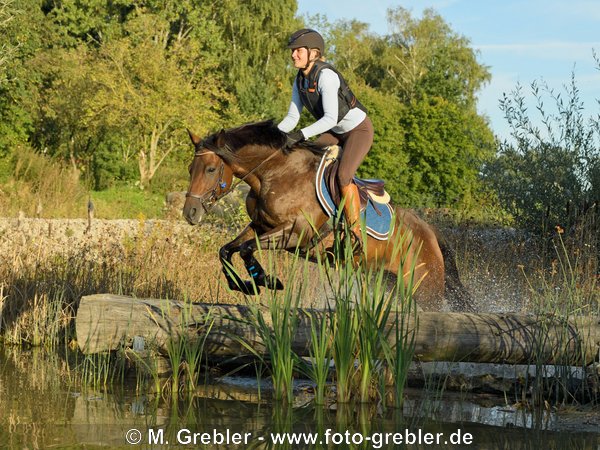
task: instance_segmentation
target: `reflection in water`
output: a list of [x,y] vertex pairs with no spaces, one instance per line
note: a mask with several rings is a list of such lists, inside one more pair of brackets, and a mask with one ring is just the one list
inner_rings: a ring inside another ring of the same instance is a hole
[[[581,432],[556,431],[556,417],[549,415],[536,417],[523,411],[450,399],[408,398],[403,415],[396,411],[383,413],[374,407],[338,406],[335,411],[308,407],[288,408],[258,401],[252,384],[245,389],[239,386],[203,387],[193,399],[177,399],[138,395],[126,390],[105,392],[72,389],[73,369],[59,356],[5,350],[0,352],[0,448],[38,449],[57,448],[131,448],[126,439],[143,439],[139,448],[169,448],[344,449],[400,448],[497,449],[575,449],[598,450],[600,443],[600,429]],[[295,435],[302,442],[274,444],[272,436],[278,433],[280,438],[286,433],[304,433]],[[440,435],[441,445],[425,445],[426,432],[432,439]],[[466,445],[465,438],[472,435],[472,443]],[[315,444],[306,443],[303,439],[315,439]],[[403,444],[394,444],[394,440],[402,439]]]

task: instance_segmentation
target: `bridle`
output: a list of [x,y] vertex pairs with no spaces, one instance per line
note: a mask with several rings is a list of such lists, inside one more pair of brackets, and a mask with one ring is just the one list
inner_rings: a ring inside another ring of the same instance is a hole
[[[200,200],[202,206],[206,213],[219,199],[220,199],[229,193],[232,188],[225,190],[227,184],[223,179],[224,170],[225,164],[222,159],[220,159],[221,163],[220,165],[218,178],[213,187],[208,191],[202,195],[193,193],[188,190],[186,193],[186,198],[192,198]],[[210,150],[195,151],[194,158],[208,154],[213,154],[216,152]]]
[[[233,191],[236,187],[265,163],[275,156],[281,149],[279,149],[271,154],[252,169],[235,183],[234,183],[226,190],[227,184],[223,179],[225,164],[223,160],[216,152],[215,150],[209,150],[202,149],[195,152],[194,158],[208,154],[217,154],[219,157],[221,164],[219,170],[219,176],[213,187],[208,191],[202,195],[193,193],[188,190],[186,193],[186,198],[192,198],[200,200],[202,206],[206,213],[219,200]],[[201,147],[207,147],[205,144]]]

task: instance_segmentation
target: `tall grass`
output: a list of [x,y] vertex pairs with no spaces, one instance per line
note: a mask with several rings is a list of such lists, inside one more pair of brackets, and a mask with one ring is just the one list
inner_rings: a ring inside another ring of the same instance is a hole
[[0,282],[0,343],[4,342],[3,341],[3,334],[4,328],[3,321],[4,305],[5,301],[4,290],[4,284]]
[[422,280],[414,280],[416,257],[409,265],[406,260],[406,255],[399,254],[400,250],[405,247],[409,248],[413,246],[412,234],[398,235],[394,250],[394,257],[398,256],[400,261],[398,272],[407,276],[397,276],[393,294],[393,300],[387,303],[391,305],[386,312],[386,316],[393,312],[395,319],[392,329],[395,343],[391,348],[386,358],[392,377],[394,389],[394,407],[402,408],[404,400],[404,391],[407,381],[409,368],[415,352],[415,335],[419,325],[417,313],[418,309],[414,296],[416,289]]
[[331,370],[330,341],[328,330],[330,326],[329,321],[325,313],[310,315],[310,347],[309,351],[310,361],[304,367],[304,374],[315,383],[315,392],[314,401],[316,405],[326,405],[326,400],[329,374]]
[[[267,300],[266,310],[258,303],[250,303],[250,315],[249,322],[255,329],[268,355],[268,366],[273,386],[273,396],[275,400],[283,401],[289,404],[293,404],[294,394],[293,387],[294,373],[297,369],[299,362],[299,358],[292,349],[299,321],[297,310],[301,302],[304,290],[302,283],[297,283],[298,278],[290,277],[282,292],[271,290],[266,294]],[[297,271],[302,260],[297,251],[293,258],[290,270],[292,274]],[[262,354],[250,344],[245,343],[246,347],[262,360]],[[273,258],[269,258],[268,271],[275,274],[276,268]]]
[[3,262],[0,266],[0,277],[3,281],[2,335],[6,343],[57,346],[60,342],[72,340],[72,320],[82,296],[102,292],[157,298],[192,298],[209,302],[239,303],[242,297],[219,289],[212,280],[220,278],[216,246],[226,238],[225,232],[216,230],[200,235],[192,228],[172,222],[151,222],[140,220],[130,225],[97,221],[93,234],[85,234],[86,221],[35,221],[27,219],[19,224],[16,220],[0,224],[0,246],[3,251]]
[[[166,345],[168,361],[171,367],[171,392],[176,393],[183,391],[192,392],[196,389],[201,367],[202,356],[205,356],[204,352],[206,340],[213,327],[215,321],[210,310],[204,317],[193,317],[192,313],[191,302],[184,300],[175,307],[180,308],[179,323],[175,325],[175,329],[170,330],[171,336]],[[192,335],[189,331],[190,326],[198,327]],[[164,309],[161,314],[169,316],[169,309]],[[183,382],[180,381],[183,376]]]
[[[73,168],[50,158],[35,151],[27,145],[22,145],[13,152],[13,159],[10,163],[12,170],[12,177],[3,186],[0,195],[0,209],[4,215],[16,216],[20,210],[27,216],[32,217],[38,216],[45,217],[49,213],[59,217],[83,217],[85,205],[86,190],[79,180],[79,172]],[[80,204],[78,209],[74,210],[72,206]]]
[[164,195],[141,190],[134,186],[123,186],[100,191],[91,191],[82,180],[80,170],[59,160],[43,155],[26,145],[21,145],[14,151],[11,160],[2,159],[0,163],[7,176],[0,179],[0,210],[4,216],[15,217],[22,213],[27,217],[58,218],[85,218],[88,199],[93,201],[97,218],[114,219],[130,218],[134,219],[141,213],[147,217],[160,218],[168,214],[164,204]]
[[[380,265],[371,268],[358,263],[350,242],[347,240],[339,244],[342,251],[342,258],[331,265],[326,261],[320,266],[331,289],[330,313],[331,355],[334,362],[337,401],[344,404],[354,400],[362,403],[385,402],[389,389],[395,390],[396,405],[401,406],[408,368],[414,352],[414,329],[408,331],[408,322],[416,312],[416,305],[413,300],[413,292],[416,285],[414,278],[414,266],[408,267],[404,257],[400,259],[398,273],[407,275],[406,281],[403,276],[393,277]],[[395,252],[412,245],[410,235],[397,236],[397,241],[392,243]],[[363,226],[363,242],[367,241]],[[385,375],[389,372],[392,376],[391,380]]]
[[329,260],[325,260],[324,272],[332,292],[332,297],[328,303],[330,317],[331,353],[335,368],[335,381],[337,401],[341,403],[348,403],[353,396],[353,381],[357,373],[357,368],[355,364],[358,354],[357,337],[358,333],[359,319],[353,306],[357,278],[353,266],[354,257],[350,243],[346,241],[337,247],[343,249],[343,261],[336,260],[333,266],[329,264]]
[[[595,378],[595,385],[600,382],[599,374],[593,369],[582,367],[584,380],[575,380],[577,370],[571,361],[589,361],[598,355],[585,355],[586,347],[573,340],[573,330],[568,318],[580,315],[588,315],[597,316],[600,312],[597,278],[589,275],[589,258],[582,258],[580,252],[569,250],[561,228],[557,226],[557,232],[553,240],[555,255],[550,268],[547,272],[542,272],[536,280],[530,280],[532,298],[530,307],[538,318],[539,323],[538,332],[533,336],[534,346],[532,363],[535,367],[535,377],[525,380],[525,386],[520,401],[527,404],[526,392],[530,390],[533,406],[544,407],[548,404],[569,403],[591,400],[595,402],[600,402],[600,392],[591,390],[589,380]],[[557,348],[554,356],[555,362],[553,366],[547,366],[542,352],[549,340],[548,326],[557,321],[563,324],[563,328],[557,331],[551,343]],[[586,330],[578,330],[580,334]],[[581,354],[573,354],[574,350]]]

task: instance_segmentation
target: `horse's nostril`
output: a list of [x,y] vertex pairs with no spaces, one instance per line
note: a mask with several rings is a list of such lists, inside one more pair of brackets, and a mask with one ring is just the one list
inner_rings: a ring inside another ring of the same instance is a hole
[[197,212],[196,208],[191,208],[190,213],[190,217],[192,217],[192,218],[196,216],[196,210]]

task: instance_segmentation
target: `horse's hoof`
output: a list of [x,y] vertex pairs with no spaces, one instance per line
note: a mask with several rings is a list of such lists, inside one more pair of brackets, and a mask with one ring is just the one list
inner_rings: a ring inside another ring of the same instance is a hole
[[268,276],[267,280],[268,284],[268,287],[272,290],[283,290],[284,287],[281,281],[276,277]]
[[266,287],[267,289],[274,290],[283,290],[283,285],[281,281],[276,277],[269,275],[261,275],[255,279],[257,285]]
[[244,281],[242,292],[243,293],[247,295],[256,295],[260,294],[260,289],[257,284],[252,281]]
[[228,283],[230,289],[234,291],[238,291],[246,295],[256,295],[260,294],[260,289],[254,282],[250,281],[242,281],[239,283],[233,281]]

